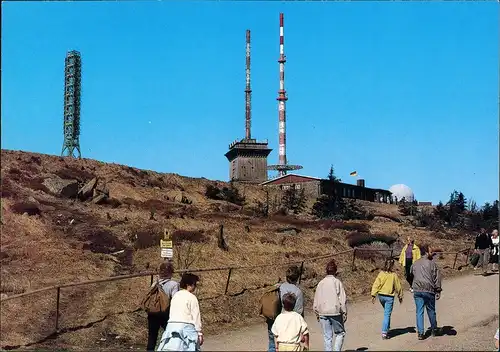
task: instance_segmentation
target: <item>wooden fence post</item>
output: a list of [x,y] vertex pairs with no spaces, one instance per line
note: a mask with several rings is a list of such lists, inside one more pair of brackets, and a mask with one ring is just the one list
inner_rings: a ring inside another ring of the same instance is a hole
[[355,261],[356,253],[356,249],[355,247],[353,251],[352,264],[352,271],[354,271],[355,267]]
[[56,307],[55,326],[55,332],[57,333],[59,329],[59,316],[60,298],[60,287],[57,287],[56,292]]
[[225,290],[225,294],[224,292],[225,296],[227,294],[230,281],[231,274],[232,272],[232,268],[230,268],[228,272],[228,274]]
[[304,261],[301,262],[300,271],[300,275],[298,281],[299,285],[301,283],[301,279],[303,274],[304,262]]
[[455,256],[455,257],[452,269],[455,269],[456,263],[458,258],[459,252],[457,252]]
[[470,246],[467,250],[465,265],[466,267],[468,264],[470,251],[471,249],[471,248]]

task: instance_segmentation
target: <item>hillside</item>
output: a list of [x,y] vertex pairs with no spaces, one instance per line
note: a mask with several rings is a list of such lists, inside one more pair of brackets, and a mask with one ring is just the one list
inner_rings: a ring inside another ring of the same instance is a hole
[[[347,235],[358,230],[357,236],[389,235],[396,238],[395,249],[401,248],[401,239],[412,234],[420,244],[432,244],[446,251],[458,251],[470,245],[456,233],[436,233],[378,216],[371,221],[332,222],[315,220],[305,213],[299,217],[283,216],[257,217],[253,209],[256,201],[264,201],[266,194],[258,185],[235,185],[246,200],[243,206],[207,199],[205,193],[206,185],[229,186],[225,183],[159,173],[85,159],[80,160],[37,154],[1,150],[2,203],[1,266],[1,292],[3,297],[49,286],[154,270],[160,262],[159,240],[165,228],[174,236],[174,262],[177,269],[184,269],[255,265],[275,263],[273,267],[233,271],[226,296],[227,271],[201,272],[202,281],[198,294],[200,299],[204,326],[207,333],[258,321],[257,302],[264,287],[284,278],[285,267],[281,263],[303,260],[349,249]],[[32,345],[31,348],[55,347],[78,349],[99,348],[143,348],[147,337],[145,314],[136,309],[150,282],[147,277],[61,290],[59,329],[64,331],[52,339]],[[1,303],[1,347],[24,346],[38,341],[53,333],[56,303],[54,290]],[[382,262],[379,254],[365,252],[355,261],[355,269],[351,268],[352,255],[338,256],[337,260],[349,295],[355,297],[369,294],[371,282]],[[309,301],[315,286],[322,276],[327,258],[305,262],[302,283]],[[396,205],[361,204],[378,215],[398,216]],[[455,255],[444,255],[438,260],[446,275],[456,274],[451,268]],[[217,246],[220,224],[224,226],[224,235],[230,250],[224,251]],[[459,255],[459,264],[464,264],[465,256]],[[372,248],[382,248],[379,243]]]

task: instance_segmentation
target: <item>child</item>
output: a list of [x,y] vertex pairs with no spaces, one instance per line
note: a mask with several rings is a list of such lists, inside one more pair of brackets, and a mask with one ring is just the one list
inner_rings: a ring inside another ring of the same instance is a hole
[[[309,349],[309,334],[307,325],[303,317],[299,314],[293,311],[297,298],[293,293],[288,293],[283,296],[282,301],[284,312],[278,315],[273,325],[271,330],[275,337],[275,341],[276,351],[301,351]],[[302,341],[304,344],[304,348],[301,344]]]
[[384,270],[379,273],[372,287],[371,295],[372,297],[372,303],[375,303],[376,296],[378,295],[380,303],[381,303],[384,309],[384,318],[382,326],[382,339],[388,339],[389,337],[390,321],[393,308],[395,295],[397,294],[400,303],[402,303],[403,297],[403,291],[401,283],[396,273],[393,272],[394,260],[392,259],[387,259],[385,263]]

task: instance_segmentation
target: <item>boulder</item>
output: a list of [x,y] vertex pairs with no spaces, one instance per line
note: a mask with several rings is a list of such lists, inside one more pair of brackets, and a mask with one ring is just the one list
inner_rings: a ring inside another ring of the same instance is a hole
[[79,196],[82,201],[84,201],[92,197],[94,188],[96,187],[97,183],[97,178],[93,178],[93,179],[89,181],[82,187],[78,193]]
[[98,195],[92,199],[92,202],[96,204],[104,204],[108,197],[104,194],[100,194]]
[[42,183],[49,191],[59,196],[67,198],[75,198],[78,193],[78,180],[70,180],[62,179],[58,177],[52,177],[44,180]]

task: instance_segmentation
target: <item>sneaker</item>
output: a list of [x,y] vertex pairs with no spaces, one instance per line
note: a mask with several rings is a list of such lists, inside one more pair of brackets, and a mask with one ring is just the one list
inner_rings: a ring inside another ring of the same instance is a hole
[[410,292],[413,293],[415,291],[411,288],[410,287]]
[[388,340],[389,338],[388,334],[384,333],[382,333],[382,339],[384,340]]
[[424,340],[425,338],[424,334],[418,334],[418,340]]
[[440,331],[436,328],[437,329],[432,329],[431,332],[431,336],[434,337],[438,336],[439,332]]

